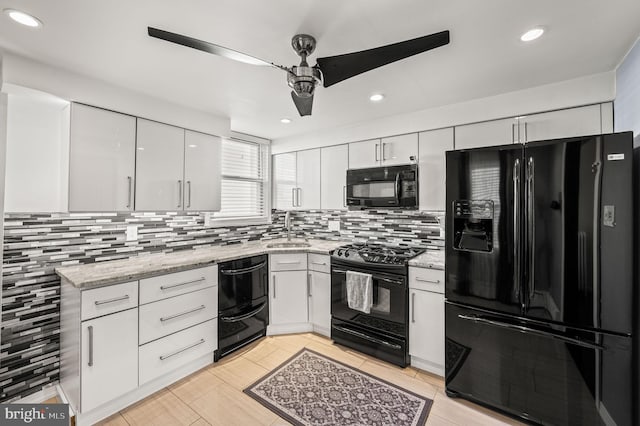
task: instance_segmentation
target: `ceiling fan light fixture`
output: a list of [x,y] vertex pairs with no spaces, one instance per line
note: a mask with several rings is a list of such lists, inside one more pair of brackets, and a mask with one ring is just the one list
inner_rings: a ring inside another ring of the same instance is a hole
[[43,23],[37,18],[27,13],[18,10],[12,9],[3,9],[4,13],[8,16],[14,21],[23,25],[33,28],[38,28],[43,26]]
[[529,42],[537,39],[543,35],[545,31],[544,28],[540,27],[536,27],[531,29],[526,32],[520,37],[521,41],[525,42]]
[[279,121],[284,124],[289,124],[291,123],[291,119],[287,118],[283,118]]
[[369,98],[370,101],[375,102],[379,102],[383,100],[385,96],[383,94],[379,93],[374,93],[376,94],[372,94]]

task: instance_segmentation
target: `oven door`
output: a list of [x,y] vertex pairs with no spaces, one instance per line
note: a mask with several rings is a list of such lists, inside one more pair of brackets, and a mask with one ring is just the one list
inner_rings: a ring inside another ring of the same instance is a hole
[[[395,335],[402,338],[406,337],[408,317],[408,301],[406,276],[368,271],[361,268],[357,269],[345,265],[333,263],[331,270],[331,289],[332,297],[331,312],[334,319],[351,322],[370,329],[374,329],[382,333]],[[346,276],[347,270],[365,273],[371,273],[373,281],[373,304],[369,314],[349,308],[347,299]]]

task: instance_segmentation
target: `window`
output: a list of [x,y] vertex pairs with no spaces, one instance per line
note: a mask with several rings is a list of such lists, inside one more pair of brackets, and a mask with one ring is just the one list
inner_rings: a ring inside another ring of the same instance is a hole
[[268,212],[268,145],[234,139],[222,139],[221,210],[214,214],[215,219],[256,219],[256,221],[267,221],[269,217]]

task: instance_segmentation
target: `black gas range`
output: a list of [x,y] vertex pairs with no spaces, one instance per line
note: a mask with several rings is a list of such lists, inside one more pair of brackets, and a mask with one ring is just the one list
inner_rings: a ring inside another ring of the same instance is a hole
[[[409,260],[425,251],[421,249],[386,245],[378,243],[353,243],[335,249],[331,255],[332,320],[331,337],[335,342],[355,349],[403,367],[409,365],[408,344],[408,264]],[[361,309],[354,309],[349,307],[347,276],[354,272],[371,276],[372,302],[367,312]]]

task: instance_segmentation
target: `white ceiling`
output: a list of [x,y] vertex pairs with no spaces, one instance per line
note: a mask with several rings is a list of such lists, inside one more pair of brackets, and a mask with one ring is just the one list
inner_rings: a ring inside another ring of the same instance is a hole
[[[194,0],[186,1],[156,0],[119,0],[97,1],[75,0],[0,0],[0,8],[16,8],[33,14],[45,23],[43,29],[35,30],[15,24],[4,15],[0,16],[0,48],[144,93],[218,115],[230,117],[233,130],[274,139],[487,96],[614,69],[640,34],[640,1],[636,0],[391,0]],[[315,64],[314,58],[358,51],[449,29],[451,33],[451,44],[363,74],[326,89],[317,88],[312,116],[300,119],[290,98],[285,72],[275,69],[248,65],[147,37],[146,26],[153,26],[216,43],[278,64],[293,65],[300,61],[290,46],[291,36],[304,31],[318,38],[318,47],[308,62]],[[548,29],[543,38],[526,45],[518,37],[527,29],[541,24]],[[372,92],[383,92],[387,99],[375,105],[367,100]],[[279,123],[284,116],[294,120],[289,126]]]

